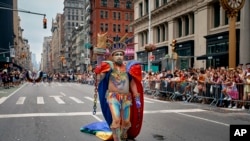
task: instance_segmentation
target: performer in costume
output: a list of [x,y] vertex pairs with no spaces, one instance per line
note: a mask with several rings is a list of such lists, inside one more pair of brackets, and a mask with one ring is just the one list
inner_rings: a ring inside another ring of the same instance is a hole
[[[112,61],[102,61],[100,65],[96,67],[95,72],[97,74],[98,90],[99,98],[103,115],[106,121],[112,132],[114,141],[118,141],[125,140],[128,138],[132,139],[136,137],[140,132],[141,127],[142,123],[143,113],[143,105],[144,107],[143,98],[143,89],[141,84],[142,76],[141,71],[141,67],[139,63],[135,61],[129,61],[124,65],[124,58],[126,46],[126,41],[121,43],[122,38],[120,41],[114,42],[108,47]],[[81,130],[86,133],[86,127]],[[87,129],[90,131],[90,128]]]
[[37,73],[29,71],[26,72],[26,77],[28,81],[33,83],[38,82],[40,82],[42,78],[43,74],[43,72],[42,71],[38,71]]

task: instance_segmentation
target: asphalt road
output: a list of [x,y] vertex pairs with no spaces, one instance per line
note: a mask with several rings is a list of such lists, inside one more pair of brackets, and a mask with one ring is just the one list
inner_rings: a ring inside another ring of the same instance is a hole
[[[55,82],[50,85],[47,83],[39,83],[35,85],[30,83],[26,83],[16,88],[8,89],[0,89],[0,141],[100,141],[100,139],[95,136],[80,132],[80,128],[84,125],[94,122],[103,120],[99,105],[98,104],[97,115],[92,115],[94,87],[90,85],[73,83],[59,83]],[[231,124],[239,124],[250,125],[250,114],[247,110],[243,111],[240,109],[233,110],[227,109],[221,109],[202,104],[178,102],[173,102],[158,100],[145,95],[145,104],[143,124],[141,132],[135,140],[138,141],[221,141],[229,141],[229,128]]]

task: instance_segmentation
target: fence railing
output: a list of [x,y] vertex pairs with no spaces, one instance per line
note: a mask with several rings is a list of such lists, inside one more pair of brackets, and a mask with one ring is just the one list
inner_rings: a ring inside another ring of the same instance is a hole
[[177,81],[158,80],[156,81],[145,81],[147,80],[143,81],[144,93],[150,95],[164,98],[167,100],[174,101],[178,100],[188,102],[197,102],[204,103],[208,104],[212,106],[227,107],[231,104],[234,104],[238,109],[240,106],[249,107],[250,103],[250,87],[248,91],[249,84],[237,83],[234,84],[229,86],[221,84],[217,84],[207,83],[203,84],[199,83],[196,81],[181,81],[183,82]]

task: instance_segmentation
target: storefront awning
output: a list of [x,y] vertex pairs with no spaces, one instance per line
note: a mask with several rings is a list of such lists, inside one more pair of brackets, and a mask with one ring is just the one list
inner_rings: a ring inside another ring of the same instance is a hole
[[223,56],[228,54],[228,52],[221,52],[221,53],[207,54],[202,55],[197,57],[197,58],[195,59],[200,60],[213,59],[222,57]]

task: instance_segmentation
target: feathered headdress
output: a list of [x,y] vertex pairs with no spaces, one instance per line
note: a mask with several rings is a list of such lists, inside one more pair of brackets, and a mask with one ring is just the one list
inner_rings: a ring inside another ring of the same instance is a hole
[[111,55],[116,52],[119,51],[123,52],[125,53],[127,46],[128,42],[129,42],[134,38],[132,37],[128,39],[126,39],[127,35],[126,33],[119,41],[119,37],[118,34],[113,42],[111,39],[108,39],[108,48],[109,52]]

